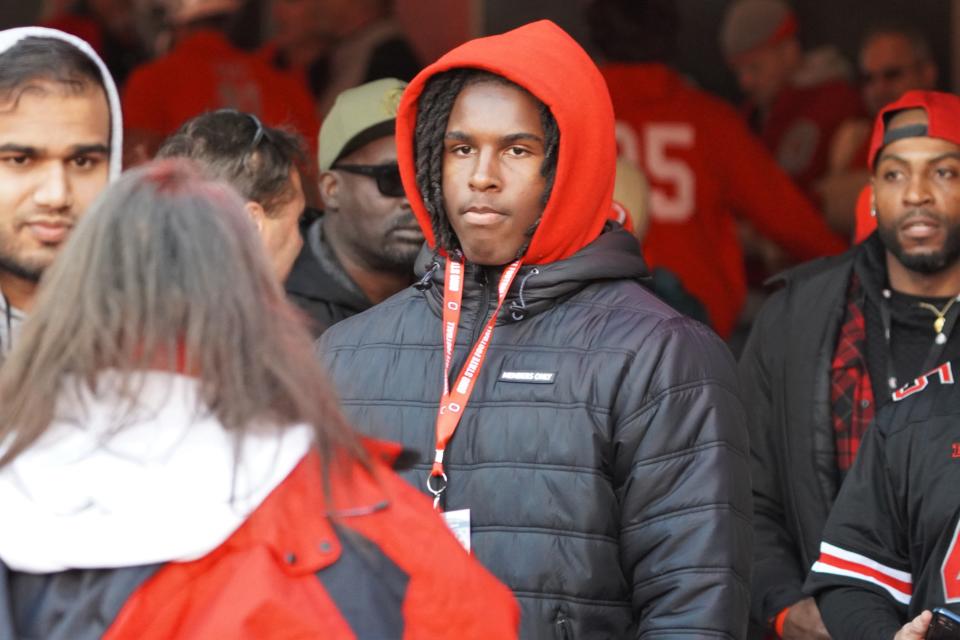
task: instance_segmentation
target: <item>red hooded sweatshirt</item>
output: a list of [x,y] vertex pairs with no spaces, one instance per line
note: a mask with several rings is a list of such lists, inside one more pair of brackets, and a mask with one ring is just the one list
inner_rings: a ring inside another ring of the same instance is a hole
[[397,116],[398,161],[405,189],[410,196],[410,203],[431,248],[436,246],[429,216],[416,184],[413,143],[418,100],[430,76],[455,68],[478,68],[502,76],[527,89],[550,109],[561,133],[558,162],[552,194],[525,255],[524,264],[543,264],[567,258],[595,239],[608,219],[614,217],[612,200],[615,172],[616,150],[613,109],[604,79],[588,55],[570,36],[550,21],[538,21],[505,34],[471,41],[450,52],[418,74],[405,91]]

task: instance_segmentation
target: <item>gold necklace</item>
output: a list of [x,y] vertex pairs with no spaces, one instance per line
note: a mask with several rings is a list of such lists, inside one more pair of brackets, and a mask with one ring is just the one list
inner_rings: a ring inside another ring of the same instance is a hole
[[945,323],[945,316],[960,296],[949,299],[942,309],[938,309],[934,304],[923,302],[918,302],[918,306],[932,312],[937,316],[933,323],[933,327],[936,333],[938,334],[942,333],[942,330]]

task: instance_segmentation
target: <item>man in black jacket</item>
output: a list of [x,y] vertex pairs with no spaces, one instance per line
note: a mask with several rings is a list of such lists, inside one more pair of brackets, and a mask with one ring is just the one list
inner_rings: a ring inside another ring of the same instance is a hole
[[481,562],[513,589],[521,605],[523,638],[744,637],[746,626],[750,539],[746,433],[731,355],[713,332],[664,305],[637,282],[646,273],[635,237],[607,221],[611,214],[616,150],[612,107],[601,75],[581,47],[552,23],[542,22],[459,46],[417,77],[405,91],[397,119],[398,157],[405,187],[430,249],[421,254],[419,284],[328,330],[318,345],[352,421],[367,432],[431,454],[405,475],[414,485],[430,492],[453,528]]
[[960,131],[960,98],[946,93],[911,91],[878,114],[869,155],[878,231],[846,254],[801,266],[779,278],[783,286],[762,308],[740,362],[741,390],[748,410],[751,439],[756,541],[752,593],[753,619],[772,624],[783,638],[829,638],[812,599],[804,597],[800,587],[817,556],[822,530],[835,496],[876,408],[889,402],[891,392],[946,359],[960,355],[960,337],[954,328],[960,308],[955,302],[960,290]]
[[399,173],[394,135],[396,111],[405,83],[395,79],[382,79],[343,92],[324,122],[319,137],[320,193],[325,211],[306,228],[304,245],[285,284],[288,294],[312,318],[314,335],[318,335],[335,323],[379,303],[412,283],[414,262],[424,238],[404,194]]

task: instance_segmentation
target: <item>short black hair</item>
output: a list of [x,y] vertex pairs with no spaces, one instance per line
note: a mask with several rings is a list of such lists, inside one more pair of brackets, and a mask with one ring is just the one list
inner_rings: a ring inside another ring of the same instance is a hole
[[16,105],[25,91],[39,88],[40,83],[53,83],[68,94],[80,94],[92,87],[104,88],[104,79],[98,66],[92,59],[74,45],[56,38],[31,36],[22,39],[0,55],[0,101]]
[[678,38],[680,19],[675,0],[593,0],[586,9],[585,16],[590,32],[592,43],[604,58],[612,62],[641,63],[655,62],[672,63],[678,55]]
[[294,196],[288,189],[291,170],[304,161],[303,143],[298,135],[283,129],[264,126],[255,115],[229,109],[223,109],[196,116],[182,125],[179,130],[164,142],[157,154],[157,158],[184,157],[194,160],[209,174],[230,184],[246,199],[260,203],[268,215],[275,206],[286,202]]
[[523,87],[499,75],[484,70],[469,68],[460,68],[439,73],[429,79],[418,101],[414,147],[417,185],[430,216],[438,247],[450,251],[460,248],[458,240],[448,220],[442,193],[442,174],[444,150],[444,137],[451,112],[457,97],[466,86],[482,82],[495,82],[513,87],[531,96],[539,107],[541,123],[544,133],[544,159],[540,172],[547,181],[541,203],[545,206],[552,190],[555,177],[559,150],[560,132],[554,116],[546,105]]

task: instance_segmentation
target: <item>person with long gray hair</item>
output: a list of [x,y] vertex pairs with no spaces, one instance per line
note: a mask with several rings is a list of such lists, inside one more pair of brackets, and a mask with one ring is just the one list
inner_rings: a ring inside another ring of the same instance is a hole
[[508,591],[460,548],[426,500],[389,470],[399,451],[358,438],[347,423],[311,351],[311,339],[300,314],[287,301],[239,195],[226,185],[210,181],[185,160],[165,160],[127,173],[93,205],[59,259],[48,271],[34,310],[0,375],[0,638],[45,639],[255,637],[515,637],[519,613]]

